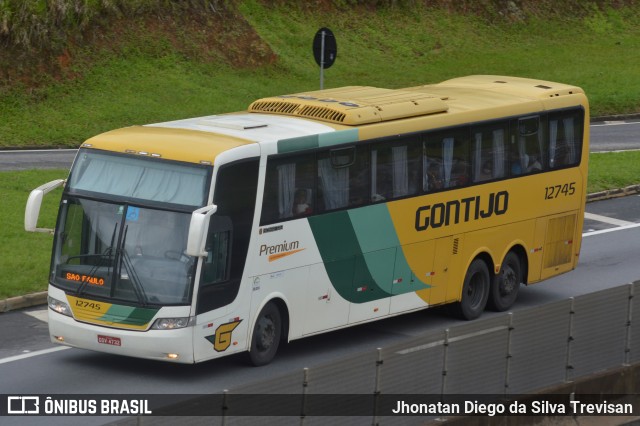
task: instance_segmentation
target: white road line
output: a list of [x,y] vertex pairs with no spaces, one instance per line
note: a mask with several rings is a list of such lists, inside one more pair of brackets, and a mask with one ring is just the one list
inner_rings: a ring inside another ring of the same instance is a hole
[[600,123],[596,124],[590,124],[591,127],[598,127],[616,125],[627,125],[640,124],[640,122],[638,121],[631,121],[617,120],[614,120],[610,121],[604,121]]
[[588,232],[582,234],[583,237],[585,237],[602,234],[612,232],[630,229],[640,227],[640,223],[633,223],[633,224],[625,226],[621,226],[613,228],[606,229]]
[[[497,326],[492,328],[462,335],[454,337],[448,339],[447,343],[452,343],[474,337],[476,337],[492,333],[498,331],[506,330],[509,328],[506,326]],[[434,347],[442,345],[445,343],[445,340],[437,340],[439,341],[432,342],[398,351],[397,354],[401,355],[405,355],[414,352],[428,349]]]
[[58,347],[31,352],[20,355],[13,356],[2,359],[0,359],[0,364],[3,364],[25,359],[37,356],[55,352],[70,349],[72,348],[65,346],[60,346]]
[[44,309],[40,310],[23,312],[26,314],[32,317],[44,322],[48,322],[48,309]]
[[624,226],[633,225],[635,222],[631,222],[613,218],[605,216],[595,214],[587,212],[584,213],[584,218],[597,221],[606,223],[618,226]]

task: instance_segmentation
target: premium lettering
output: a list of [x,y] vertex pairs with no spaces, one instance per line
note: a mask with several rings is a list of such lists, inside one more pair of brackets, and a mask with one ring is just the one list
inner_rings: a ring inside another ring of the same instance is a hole
[[490,193],[488,197],[477,196],[464,198],[459,200],[453,200],[420,207],[416,210],[415,227],[416,231],[426,231],[429,227],[438,228],[472,220],[476,220],[483,219],[504,214],[508,209],[509,195],[507,191],[501,191],[496,193]]
[[264,244],[260,246],[259,256],[266,255],[271,255],[280,253],[287,252],[299,249],[299,245],[300,245],[299,241],[287,242],[286,239],[283,243],[274,245],[268,245]]

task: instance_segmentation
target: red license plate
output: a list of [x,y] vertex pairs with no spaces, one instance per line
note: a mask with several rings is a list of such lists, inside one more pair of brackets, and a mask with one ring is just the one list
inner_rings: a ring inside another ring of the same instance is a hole
[[102,335],[98,335],[97,337],[98,339],[98,343],[103,344],[105,344],[117,346],[121,346],[121,340],[120,338]]

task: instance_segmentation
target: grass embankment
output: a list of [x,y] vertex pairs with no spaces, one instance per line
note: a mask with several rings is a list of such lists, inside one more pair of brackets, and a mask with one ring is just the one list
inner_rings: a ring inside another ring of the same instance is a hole
[[[325,86],[366,85],[397,88],[428,83],[468,74],[497,74],[533,77],[579,85],[589,94],[593,115],[640,112],[640,81],[637,77],[637,66],[640,61],[640,7],[604,8],[578,4],[564,15],[543,2],[523,2],[540,8],[528,16],[521,10],[500,10],[497,5],[480,16],[437,7],[429,8],[412,1],[388,2],[404,5],[395,7],[329,6],[326,0],[315,7],[293,6],[291,1],[267,2],[248,0],[238,2],[233,14],[224,15],[205,9],[175,9],[173,18],[135,15],[128,24],[121,16],[111,30],[103,24],[89,45],[67,45],[56,58],[60,81],[42,79],[29,87],[10,85],[0,89],[0,148],[22,146],[76,147],[85,138],[114,128],[242,109],[258,97],[316,89],[319,85],[319,70],[312,57],[311,42],[318,27],[329,26],[337,37],[339,55],[334,65],[325,72]],[[196,26],[187,25],[189,12],[202,21],[202,31],[224,30],[215,35],[203,36]],[[225,38],[225,45],[206,55],[213,39]],[[155,0],[159,8],[175,2]],[[569,7],[573,2],[563,2],[556,7]],[[333,3],[357,5],[357,1]],[[227,22],[234,17],[237,27]],[[172,20],[180,22],[182,26],[171,25]]]
[[[334,65],[325,72],[325,87],[364,85],[397,88],[429,83],[467,74],[497,74],[533,77],[583,86],[590,99],[593,115],[640,112],[640,80],[636,77],[640,58],[640,7],[617,0],[615,8],[602,1],[600,9],[592,3],[521,1],[522,8],[501,9],[506,2],[429,2],[429,9],[417,1],[379,1],[376,7],[364,6],[365,1],[265,2],[255,0],[206,2],[161,0],[124,0],[75,2],[76,10],[62,7],[71,0],[37,1],[8,0],[0,3],[0,49],[0,80],[0,149],[18,147],[75,147],[87,137],[113,128],[244,109],[255,98],[319,88],[319,72],[311,53],[311,42],[318,27],[331,27],[338,41],[338,56]],[[66,171],[0,172],[3,225],[0,229],[0,298],[46,289],[52,236],[26,233],[22,229],[24,207],[29,191],[45,182],[66,176]],[[640,153],[591,155],[589,192],[638,183]],[[43,207],[41,226],[53,227],[57,205],[51,194]],[[13,66],[23,54],[31,54],[31,62]],[[39,37],[36,28],[52,37]],[[32,11],[23,5],[35,5]]]

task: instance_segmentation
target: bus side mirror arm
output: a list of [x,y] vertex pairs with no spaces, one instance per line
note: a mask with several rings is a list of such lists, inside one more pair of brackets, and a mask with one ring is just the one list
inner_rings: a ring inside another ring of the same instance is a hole
[[29,196],[26,204],[24,222],[24,227],[27,232],[41,232],[53,234],[55,230],[46,228],[38,228],[37,225],[41,206],[44,195],[55,189],[64,185],[67,180],[61,179],[57,179],[42,185],[32,191]]
[[196,210],[192,214],[190,223],[187,243],[187,247],[185,253],[190,256],[201,257],[208,255],[204,248],[206,241],[206,236],[208,231],[209,219],[217,210],[217,205],[209,205]]

